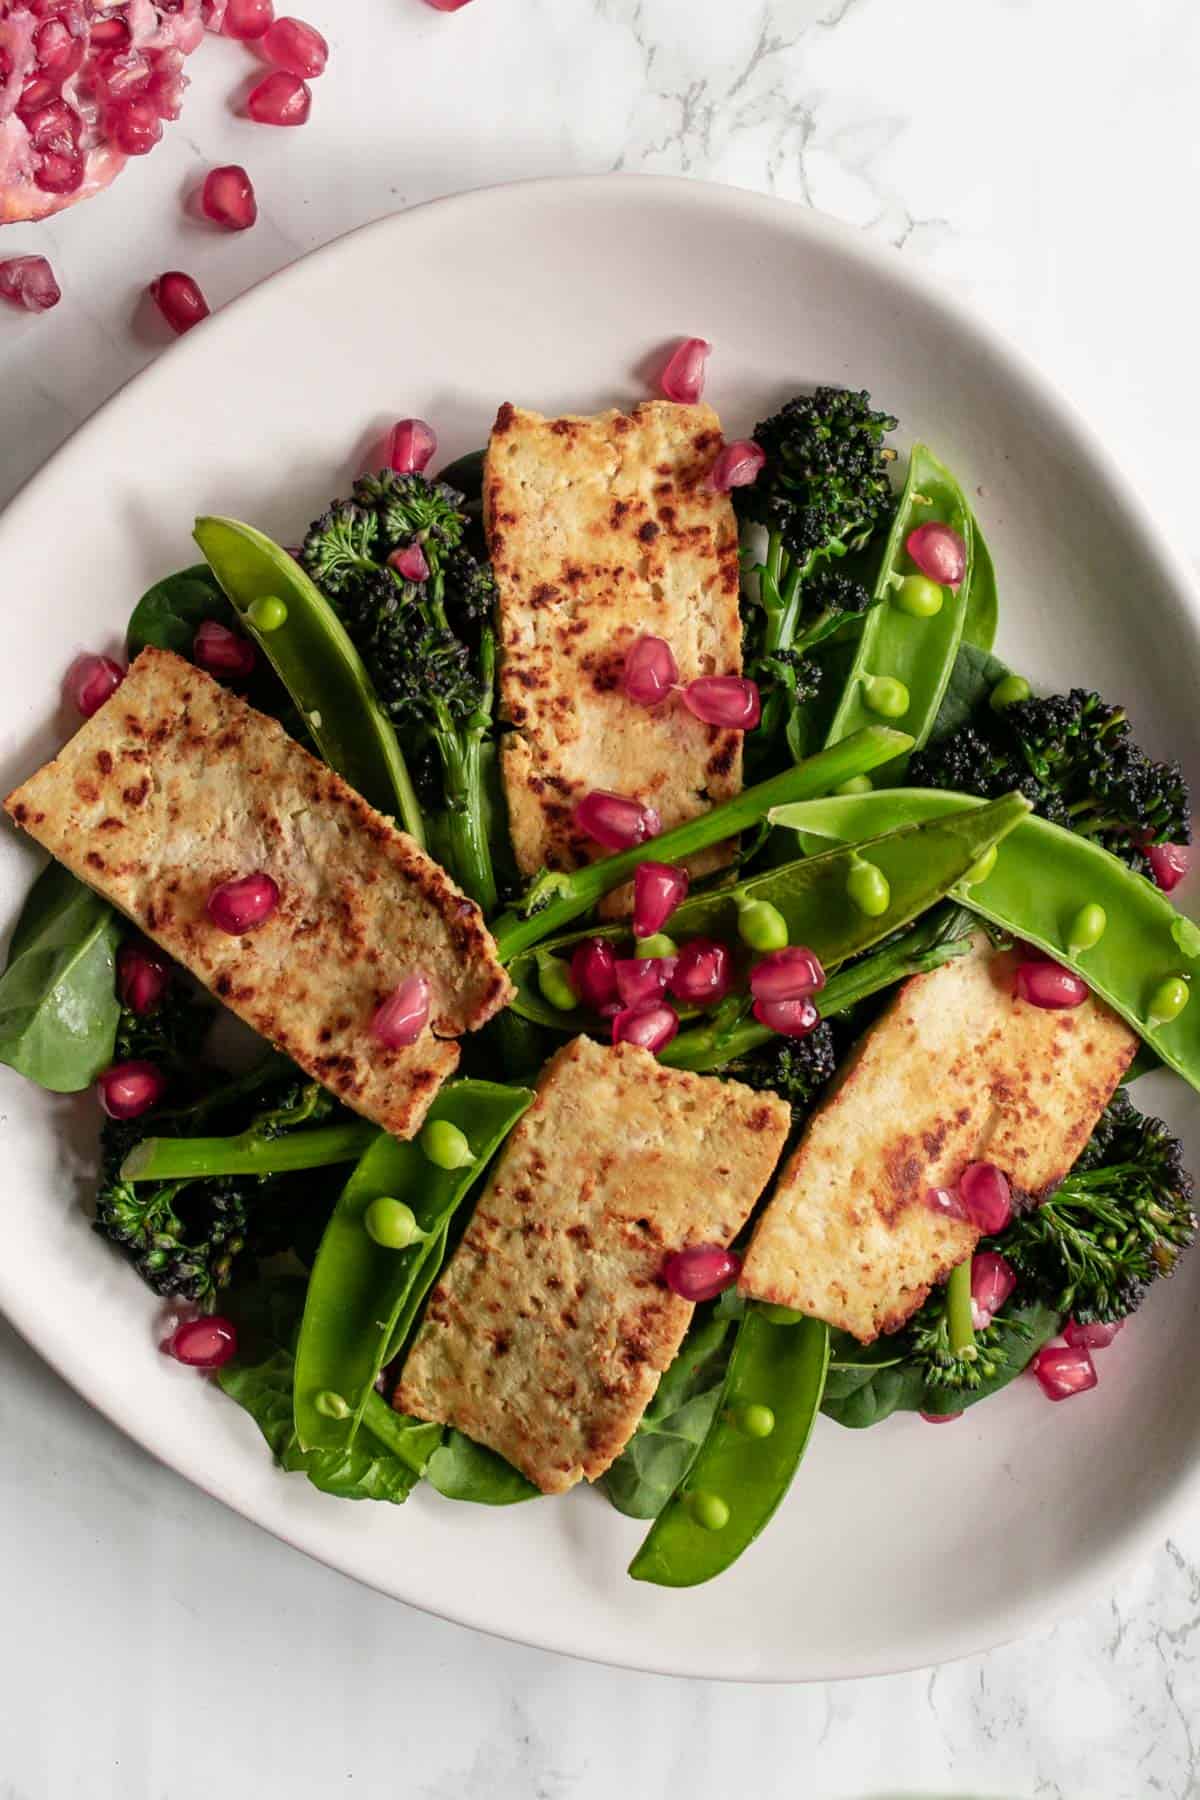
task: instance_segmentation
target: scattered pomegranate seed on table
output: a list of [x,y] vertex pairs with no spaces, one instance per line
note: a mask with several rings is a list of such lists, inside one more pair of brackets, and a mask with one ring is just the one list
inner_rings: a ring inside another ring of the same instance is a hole
[[201,204],[205,217],[229,230],[245,230],[254,225],[257,219],[257,203],[254,189],[247,171],[239,165],[223,165],[211,170],[206,177],[202,191]]
[[247,42],[262,38],[274,21],[273,0],[228,0],[223,26],[224,34]]
[[32,312],[43,312],[57,305],[61,297],[61,291],[47,259],[39,255],[26,255],[0,261],[0,297],[15,305]]
[[246,678],[253,671],[257,659],[255,647],[247,638],[214,620],[204,620],[197,629],[193,639],[193,657],[197,665],[214,675],[236,680]]
[[679,343],[667,361],[660,378],[660,386],[663,396],[670,401],[686,404],[696,403],[700,398],[704,387],[706,361],[711,352],[711,344],[700,338],[686,338]]
[[64,693],[84,718],[90,718],[114,692],[124,678],[125,670],[111,658],[86,653],[75,659],[64,680]]
[[389,435],[387,455],[389,467],[397,473],[422,473],[436,453],[438,440],[434,429],[422,419],[407,418],[397,421]]
[[261,40],[263,50],[270,62],[279,68],[294,75],[309,78],[319,77],[327,66],[329,50],[327,40],[314,27],[297,18],[287,16],[274,20]]
[[280,69],[269,74],[252,89],[247,99],[247,112],[256,122],[277,127],[299,127],[308,121],[311,108],[311,91],[301,78]]
[[390,997],[380,1005],[371,1021],[371,1035],[389,1048],[405,1048],[417,1043],[429,1020],[431,991],[427,977],[418,971],[401,982]]
[[425,0],[426,4],[434,10],[445,13],[455,12],[471,2],[469,0]]
[[188,1320],[178,1326],[160,1345],[161,1351],[187,1366],[202,1369],[215,1369],[224,1365],[237,1353],[237,1329],[230,1320],[216,1314]]
[[264,923],[277,910],[281,892],[273,878],[264,871],[255,871],[245,876],[231,879],[215,887],[208,896],[205,909],[211,922],[226,934],[241,936]]
[[166,1090],[166,1079],[155,1064],[137,1059],[113,1065],[98,1078],[97,1090],[100,1103],[105,1113],[115,1120],[129,1120],[139,1117],[158,1104]]
[[168,271],[152,282],[149,290],[164,319],[179,336],[191,329],[210,314],[210,309],[198,285],[192,277],[181,271]]

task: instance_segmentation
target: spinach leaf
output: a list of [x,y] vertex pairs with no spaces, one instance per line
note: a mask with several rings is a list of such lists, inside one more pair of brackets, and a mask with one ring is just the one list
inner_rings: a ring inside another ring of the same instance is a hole
[[215,620],[233,630],[238,630],[237,615],[206,563],[199,564],[165,577],[149,588],[135,607],[127,629],[127,652],[131,661],[147,645],[174,652],[190,660],[196,629],[206,620]]
[[630,1517],[654,1519],[683,1479],[716,1416],[732,1344],[733,1312],[729,1309],[716,1310],[707,1307],[699,1309],[679,1353],[665,1374],[632,1439],[604,1477],[605,1491],[615,1508]]
[[959,647],[948,684],[928,739],[933,744],[951,735],[967,722],[976,708],[985,703],[993,687],[1011,672],[1007,665],[989,651],[964,641]]
[[52,862],[33,883],[13,935],[7,966],[0,980],[0,1060],[53,1093],[84,1090],[112,1060],[120,1010],[115,991],[115,956],[123,926],[109,905],[60,865]]
[[425,1473],[430,1484],[446,1499],[495,1506],[503,1506],[539,1497],[539,1490],[518,1471],[494,1452],[452,1429],[444,1442],[430,1457]]

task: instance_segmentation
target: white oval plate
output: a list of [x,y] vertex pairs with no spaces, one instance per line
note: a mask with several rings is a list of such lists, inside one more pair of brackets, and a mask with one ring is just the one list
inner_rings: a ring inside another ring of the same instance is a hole
[[[515,186],[442,201],[361,230],[275,277],[183,340],[81,429],[0,520],[0,558],[8,626],[0,680],[0,774],[6,789],[55,749],[69,723],[55,708],[59,674],[79,647],[118,647],[132,602],[150,581],[194,559],[189,528],[197,512],[237,513],[290,541],[349,477],[392,416],[418,413],[436,422],[447,458],[482,443],[500,401],[583,412],[642,395],[647,352],[685,331],[714,342],[707,393],[739,436],[799,386],[819,381],[866,386],[954,468],[974,494],[999,567],[1002,652],[1034,677],[1060,686],[1090,682],[1128,702],[1153,748],[1195,762],[1194,695],[1200,682],[1196,601],[1122,474],[1044,380],[897,257],[800,209],[738,191],[660,179],[602,178]],[[1200,1254],[1103,1357],[1100,1389],[1060,1408],[1023,1380],[947,1434],[904,1415],[862,1434],[821,1421],[794,1491],[768,1532],[731,1573],[704,1590],[671,1593],[629,1582],[623,1570],[643,1531],[590,1492],[493,1513],[420,1492],[402,1509],[334,1501],[274,1469],[253,1423],[209,1384],[154,1353],[154,1300],[83,1222],[96,1120],[90,1097],[56,1102],[0,1069],[5,1190],[0,1304],[31,1343],[117,1425],[210,1493],[313,1556],[409,1603],[527,1643],[650,1670],[745,1680],[856,1676],[941,1660],[990,1646],[1067,1607],[1136,1545],[1151,1539],[1193,1478],[1200,1428],[1200,1387],[1191,1376]],[[36,859],[8,832],[0,845],[0,917],[12,918]],[[1149,1097],[1187,1119],[1194,1097],[1164,1081]]]

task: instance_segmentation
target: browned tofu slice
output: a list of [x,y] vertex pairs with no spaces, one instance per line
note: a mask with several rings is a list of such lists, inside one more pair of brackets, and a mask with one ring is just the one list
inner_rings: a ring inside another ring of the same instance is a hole
[[535,1102],[515,1128],[484,1190],[470,1225],[432,1295],[393,1401],[399,1410],[426,1420],[448,1423],[498,1452],[548,1494],[600,1476],[623,1449],[681,1342],[694,1309],[665,1286],[660,1273],[668,1253],[694,1244],[728,1244],[743,1224],[776,1164],[788,1131],[789,1109],[778,1099],[730,1082],[661,1067],[650,1053],[628,1044],[608,1048],[581,1036],[558,1052],[542,1073]]
[[[738,534],[729,495],[712,491],[706,481],[722,440],[719,420],[712,408],[657,401],[592,417],[549,418],[508,405],[501,407],[486,454],[484,500],[489,549],[500,591],[501,707],[513,730],[503,739],[502,766],[516,858],[522,873],[571,868],[605,853],[573,829],[572,807],[591,788],[619,792],[655,806],[666,830],[739,791],[741,779],[741,735],[706,726],[673,698],[651,711],[634,705],[621,692],[620,675],[629,647],[645,633],[669,642],[684,682],[699,675],[741,673]],[[720,849],[698,858],[693,869],[712,868],[727,858]]]
[[[180,657],[148,647],[139,655],[118,691],[54,758],[4,802],[11,817],[64,864],[127,915],[249,1024],[351,1107],[400,1137],[415,1132],[441,1083],[458,1066],[457,1036],[482,1025],[506,1003],[512,992],[478,908],[416,844],[269,719]],[[205,901],[216,884],[258,870],[269,873],[281,889],[280,906],[265,923],[239,938],[219,930],[206,916]],[[412,1048],[388,1049],[369,1032],[374,1012],[407,975],[424,971],[431,986],[430,1025]]]
[[1013,996],[1014,957],[980,940],[967,956],[906,982],[888,1011],[858,1046],[845,1077],[808,1125],[754,1234],[740,1279],[740,1292],[821,1318],[867,1342],[904,1324],[937,1282],[972,1251],[979,1235],[971,1225],[936,1214],[925,1202],[929,1188],[952,1188],[966,1165],[983,1159],[999,1166],[1023,1195],[1042,1196],[1070,1170],[1137,1048],[1134,1033],[1095,997],[1074,1010],[1055,1012],[1032,1007]]

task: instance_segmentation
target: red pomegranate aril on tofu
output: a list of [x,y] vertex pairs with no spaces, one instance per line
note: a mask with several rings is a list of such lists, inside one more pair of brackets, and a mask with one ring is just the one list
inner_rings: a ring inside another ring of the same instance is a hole
[[971,1302],[972,1322],[976,1330],[984,1330],[1016,1287],[1016,1276],[1006,1259],[997,1252],[983,1252],[973,1256],[971,1271]]
[[728,730],[749,731],[757,727],[761,717],[761,699],[757,684],[750,679],[734,676],[698,677],[680,690],[683,703],[692,714],[706,724]]
[[144,942],[127,942],[120,947],[116,961],[116,988],[121,1003],[139,1017],[148,1015],[159,1005],[170,983],[170,966],[164,954],[154,946]]
[[611,944],[604,939],[594,938],[582,941],[573,952],[570,965],[570,980],[582,1006],[598,1012],[618,999],[615,953]]
[[924,1203],[929,1210],[944,1217],[965,1222],[968,1218],[967,1210],[958,1194],[954,1190],[944,1187],[930,1187],[925,1190]]
[[280,69],[268,75],[251,90],[246,102],[248,113],[256,122],[275,127],[298,127],[307,122],[311,109],[311,92],[303,79]]
[[1071,1318],[1063,1333],[1067,1345],[1073,1348],[1083,1348],[1089,1351],[1109,1347],[1126,1322],[1123,1318],[1109,1323],[1096,1321],[1081,1324]]
[[1046,1397],[1053,1402],[1063,1401],[1096,1387],[1098,1382],[1098,1375],[1087,1347],[1066,1345],[1056,1346],[1051,1345],[1039,1351],[1032,1361],[1030,1366]]
[[244,679],[252,673],[256,663],[256,650],[250,640],[214,620],[204,620],[197,629],[193,639],[193,660],[202,668],[214,675],[236,680]]
[[820,991],[825,986],[825,972],[817,956],[804,946],[791,946],[764,955],[756,962],[750,973],[750,988],[755,999],[771,1002],[804,999]]
[[123,682],[125,671],[113,658],[92,654],[84,654],[75,659],[67,673],[64,683],[65,695],[84,718],[91,718]]
[[610,851],[618,851],[637,846],[657,836],[661,829],[661,821],[655,809],[629,797],[606,790],[593,790],[582,798],[574,808],[574,823],[582,834]]
[[682,339],[668,358],[660,378],[660,385],[663,396],[670,401],[683,404],[695,404],[702,395],[705,377],[705,365],[713,347],[707,341],[697,337]]
[[681,946],[669,979],[670,990],[675,997],[686,1004],[704,1006],[716,1004],[726,997],[732,984],[732,960],[728,947],[716,940],[700,937]]
[[667,641],[657,636],[644,635],[635,642],[626,655],[622,673],[622,689],[628,699],[638,706],[651,707],[660,704],[668,697],[678,681],[678,669],[675,657]]
[[657,935],[671,915],[687,896],[689,885],[688,871],[680,866],[649,861],[638,865],[634,878],[633,933],[638,939]]
[[674,1294],[690,1302],[701,1302],[714,1298],[736,1282],[741,1271],[741,1259],[734,1251],[717,1245],[691,1247],[668,1255],[663,1267],[663,1279]]
[[130,1120],[140,1116],[158,1104],[166,1090],[166,1078],[156,1065],[148,1061],[135,1059],[113,1065],[101,1074],[97,1082],[98,1097],[105,1113],[114,1120]]
[[418,971],[401,982],[389,998],[380,1005],[371,1021],[371,1033],[380,1042],[392,1049],[409,1047],[418,1041],[428,1023],[431,997],[430,983],[424,973]]
[[1170,892],[1184,879],[1190,868],[1192,848],[1189,844],[1148,845],[1146,852],[1154,880],[1162,891]]
[[202,210],[211,221],[229,230],[244,230],[253,226],[257,219],[257,203],[253,185],[245,169],[239,165],[223,165],[209,171],[204,182],[201,199]]
[[262,40],[262,48],[269,61],[277,67],[300,77],[315,78],[324,72],[328,59],[328,43],[319,31],[304,21],[289,15],[275,20],[267,29]]
[[260,926],[273,915],[279,905],[280,889],[272,877],[264,871],[255,871],[245,876],[231,879],[216,886],[210,893],[206,902],[206,914],[217,928],[230,935],[242,935]]
[[1013,1212],[1010,1186],[1002,1171],[991,1162],[979,1161],[966,1166],[959,1178],[958,1192],[968,1219],[985,1235],[992,1235],[1002,1230],[1010,1223]]
[[219,1368],[231,1360],[237,1349],[237,1331],[232,1321],[219,1315],[207,1315],[188,1320],[178,1326],[160,1345],[163,1352],[186,1366],[206,1370]]
[[716,459],[709,476],[709,486],[719,492],[725,492],[754,484],[765,463],[765,452],[753,439],[726,442]]
[[1018,965],[1015,976],[1015,991],[1019,998],[1034,1006],[1049,1010],[1067,1010],[1083,1004],[1089,996],[1090,989],[1082,978],[1053,960],[1026,960]]
[[779,1000],[755,999],[751,1012],[756,1021],[779,1035],[800,1038],[811,1033],[820,1022],[820,1013],[812,999],[807,997]]
[[33,312],[44,312],[57,305],[61,297],[61,291],[47,259],[41,256],[21,256],[0,261],[0,297],[12,304]]
[[654,1005],[624,1008],[616,1013],[612,1021],[612,1042],[616,1044],[624,1042],[639,1046],[655,1054],[674,1038],[679,1028],[679,1019],[673,1008],[663,1002]]
[[422,473],[436,453],[438,440],[435,431],[426,421],[416,418],[400,419],[393,427],[388,438],[388,465],[397,473]]
[[150,286],[151,295],[166,321],[177,334],[182,335],[210,315],[210,309],[199,286],[191,276],[181,271],[168,271],[157,278]]
[[950,526],[931,522],[918,527],[910,533],[904,544],[908,554],[921,573],[938,584],[956,587],[962,582],[966,566],[966,550],[963,537]]

